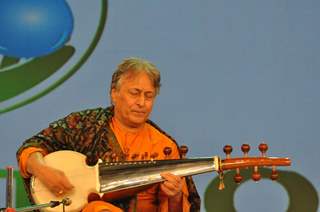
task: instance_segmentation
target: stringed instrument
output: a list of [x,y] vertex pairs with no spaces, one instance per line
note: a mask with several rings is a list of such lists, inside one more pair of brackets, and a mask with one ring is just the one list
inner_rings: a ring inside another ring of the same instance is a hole
[[[272,167],[271,179],[274,180],[278,177],[276,166],[290,166],[291,162],[289,158],[266,157],[266,153],[268,146],[264,143],[259,145],[259,149],[263,154],[259,157],[249,157],[248,153],[251,147],[247,144],[243,144],[241,148],[244,153],[244,157],[231,158],[232,147],[228,144],[223,148],[226,155],[226,159],[220,159],[218,156],[188,159],[184,157],[189,149],[185,146],[181,146],[180,151],[183,159],[174,159],[156,160],[156,155],[150,156],[150,160],[126,161],[116,161],[117,157],[113,155],[110,162],[99,162],[93,166],[86,165],[86,156],[80,153],[66,150],[54,152],[49,154],[44,157],[46,164],[64,172],[75,188],[71,191],[59,197],[49,191],[41,181],[34,177],[31,180],[31,191],[33,199],[36,204],[40,204],[52,201],[60,201],[64,198],[69,198],[72,202],[69,206],[65,207],[65,211],[70,212],[80,211],[88,201],[89,194],[98,193],[102,196],[104,200],[115,200],[136,193],[149,186],[164,181],[159,173],[169,172],[175,175],[183,177],[214,171],[218,172],[221,180],[219,189],[224,189],[223,178],[223,171],[232,169],[236,169],[235,182],[240,183],[242,177],[240,174],[240,168],[244,168],[253,167],[253,172],[252,179],[256,181],[260,180],[261,176],[258,170],[258,166],[265,166]],[[164,153],[168,159],[171,152],[170,148],[166,146]],[[49,212],[60,211],[56,208],[46,208],[41,211]]]

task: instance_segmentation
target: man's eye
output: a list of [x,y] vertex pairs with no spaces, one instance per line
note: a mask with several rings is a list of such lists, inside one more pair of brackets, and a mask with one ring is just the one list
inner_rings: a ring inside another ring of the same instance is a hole
[[145,95],[145,98],[149,100],[151,100],[155,97],[154,96],[153,94],[149,94]]
[[133,91],[129,91],[130,95],[135,96],[139,95],[139,92]]

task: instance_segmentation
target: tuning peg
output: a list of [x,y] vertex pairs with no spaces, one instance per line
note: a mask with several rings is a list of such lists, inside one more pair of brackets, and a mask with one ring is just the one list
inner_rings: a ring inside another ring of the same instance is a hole
[[155,160],[158,156],[158,153],[156,152],[152,153],[150,156],[151,160]]
[[238,167],[236,170],[236,175],[234,177],[234,181],[239,184],[242,180],[243,178],[240,174],[240,170]]
[[261,175],[258,170],[258,166],[254,166],[254,171],[252,175],[252,179],[255,181],[259,181],[261,179]]
[[92,154],[88,153],[88,156],[86,158],[86,164],[89,166],[95,166],[98,162],[99,158],[95,155],[91,153]]
[[225,145],[223,149],[223,150],[226,155],[227,160],[229,157],[230,159],[230,155],[233,149],[231,145]]
[[270,178],[272,180],[277,180],[279,175],[277,171],[276,172],[276,167],[274,166],[272,166],[272,172]]
[[104,157],[103,155],[104,161],[109,162],[111,161],[111,157],[112,151],[111,150],[107,150],[109,151],[105,152]]
[[124,154],[125,160],[129,160],[129,148],[124,148]]
[[148,152],[143,153],[145,154],[141,154],[141,160],[147,160],[148,158]]
[[101,200],[101,198],[99,194],[97,193],[91,192],[87,197],[88,204],[89,203],[93,201],[97,201]]
[[186,158],[186,155],[188,151],[188,147],[185,145],[181,145],[179,149],[179,151],[181,155],[182,158]]
[[116,153],[114,151],[111,155],[111,158],[112,162],[117,162],[118,157]]
[[139,156],[139,154],[135,153],[133,155],[132,153],[131,160],[136,160]]
[[258,148],[259,148],[260,151],[262,155],[262,157],[266,157],[266,153],[268,149],[268,145],[264,143],[261,143]]
[[247,157],[248,155],[249,150],[250,152],[250,145],[248,144],[243,144],[241,147],[242,152],[244,153],[244,157]]
[[169,159],[169,157],[172,152],[172,148],[170,147],[165,147],[163,150],[164,155],[165,153],[165,158],[168,159]]

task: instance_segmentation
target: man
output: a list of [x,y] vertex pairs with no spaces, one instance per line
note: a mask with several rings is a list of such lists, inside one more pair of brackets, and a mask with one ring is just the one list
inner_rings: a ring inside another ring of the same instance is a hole
[[[79,152],[94,160],[98,159],[107,160],[112,152],[120,160],[134,160],[149,159],[151,155],[158,155],[157,159],[169,158],[163,152],[164,147],[170,147],[172,151],[169,157],[174,159],[180,158],[176,142],[156,125],[148,119],[153,107],[154,102],[160,88],[160,74],[157,68],[150,62],[140,58],[128,58],[122,62],[112,76],[110,91],[112,106],[106,109],[100,108],[73,113],[53,123],[46,129],[24,142],[17,153],[17,157],[21,173],[24,178],[28,188],[30,176],[35,176],[57,196],[70,192],[73,188],[72,180],[67,178],[63,172],[46,165],[42,157],[52,152],[62,150],[71,150]],[[160,174],[165,180],[164,182],[138,193],[132,197],[118,200],[111,203],[100,200],[90,202],[83,208],[82,212],[108,211],[199,211],[200,200],[191,177],[184,179],[169,173]]]

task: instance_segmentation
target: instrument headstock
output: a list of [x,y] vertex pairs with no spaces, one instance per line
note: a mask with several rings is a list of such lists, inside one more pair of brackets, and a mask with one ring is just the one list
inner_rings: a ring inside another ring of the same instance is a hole
[[[262,178],[259,172],[259,167],[272,167],[271,172],[270,179],[275,180],[278,178],[278,173],[276,169],[277,166],[290,166],[292,161],[288,158],[280,157],[267,157],[268,144],[262,143],[258,146],[259,151],[262,152],[260,156],[253,157],[249,156],[249,152],[251,148],[249,144],[244,144],[240,147],[243,153],[243,157],[238,157],[232,158],[231,155],[233,148],[231,145],[224,146],[223,150],[226,155],[227,156],[223,159],[217,156],[205,158],[195,158],[189,160],[196,160],[192,162],[196,168],[197,172],[193,169],[186,171],[183,176],[189,176],[187,172],[195,174],[200,173],[211,171],[217,171],[219,174],[220,182],[219,189],[224,189],[223,178],[223,171],[235,169],[236,173],[234,177],[234,181],[239,184],[243,179],[240,172],[240,169],[244,169],[252,168],[253,172],[251,177],[254,181],[258,181]],[[164,147],[162,152],[151,152],[133,153],[129,156],[128,151],[124,151],[126,160],[125,162],[126,166],[135,166],[138,164],[143,164],[146,166],[155,162],[159,165],[160,163],[164,165],[172,164],[170,160],[180,160],[178,159],[172,159],[171,155],[173,151],[171,147]],[[106,156],[105,161],[111,163],[111,167],[112,166],[122,165],[123,161],[119,161],[119,157],[115,153],[111,153]],[[186,162],[186,155],[188,151],[188,147],[184,145],[179,147],[179,151],[182,161],[180,162]],[[195,161],[199,162],[199,161],[204,159],[208,161],[208,166],[203,166],[200,172],[199,167],[196,167]],[[158,159],[159,155],[162,158]],[[174,168],[172,171],[177,171]],[[177,164],[177,168],[179,164]]]
[[242,144],[241,149],[245,156],[241,157],[231,158],[231,153],[233,149],[231,145],[224,146],[223,150],[226,155],[226,159],[221,159],[218,171],[220,175],[220,179],[221,181],[219,187],[220,190],[224,188],[223,181],[223,171],[228,170],[235,169],[236,173],[233,180],[237,183],[241,182],[243,178],[240,173],[240,168],[244,168],[248,169],[249,167],[253,167],[253,172],[251,177],[254,181],[258,181],[261,179],[261,175],[259,172],[259,167],[272,167],[272,171],[270,177],[271,180],[276,180],[278,177],[278,173],[276,169],[277,166],[290,166],[292,161],[288,158],[272,157],[267,157],[268,144],[262,143],[258,147],[259,151],[261,152],[261,156],[257,157],[249,157],[248,154],[250,150],[249,144]]

